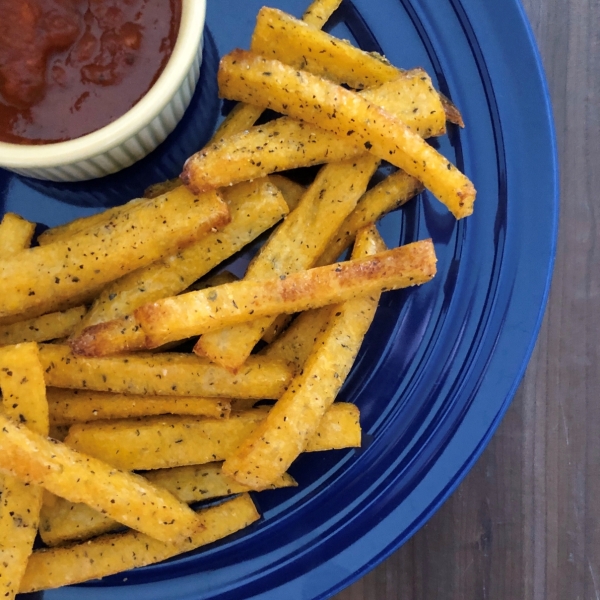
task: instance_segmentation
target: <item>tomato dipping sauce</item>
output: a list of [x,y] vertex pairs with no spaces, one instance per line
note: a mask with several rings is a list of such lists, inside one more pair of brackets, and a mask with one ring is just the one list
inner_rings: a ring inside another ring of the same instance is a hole
[[97,130],[123,115],[141,99],[156,81],[166,65],[175,45],[181,17],[181,0],[0,0],[0,141],[22,144],[39,144],[69,140]]

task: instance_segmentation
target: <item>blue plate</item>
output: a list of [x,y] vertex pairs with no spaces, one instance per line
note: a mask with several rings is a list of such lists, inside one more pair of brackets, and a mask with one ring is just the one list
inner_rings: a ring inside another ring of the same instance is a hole
[[[537,51],[518,0],[357,0],[345,1],[329,26],[336,35],[353,40],[365,49],[383,51],[393,63],[406,68],[422,66],[434,77],[440,89],[460,107],[467,126],[435,142],[443,153],[469,175],[478,190],[474,216],[458,222],[428,193],[382,221],[382,232],[390,246],[432,236],[439,259],[437,279],[419,289],[386,294],[341,398],[360,406],[365,437],[362,449],[302,456],[292,468],[300,487],[255,495],[264,518],[246,531],[177,560],[113,577],[99,583],[47,592],[46,599],[157,599],[324,598],[348,585],[389,555],[421,527],[459,483],[488,442],[512,398],[532,350],[547,297],[555,248],[558,212],[556,151],[549,100]],[[156,152],[125,172],[92,183],[60,185],[37,182],[0,172],[0,192],[4,207],[49,226],[135,197],[150,183],[176,175],[185,157],[206,142],[222,111],[214,86],[218,57],[236,46],[247,47],[255,16],[263,0],[222,0],[209,3],[201,85],[183,122]],[[278,6],[300,16],[307,0],[278,0]]]

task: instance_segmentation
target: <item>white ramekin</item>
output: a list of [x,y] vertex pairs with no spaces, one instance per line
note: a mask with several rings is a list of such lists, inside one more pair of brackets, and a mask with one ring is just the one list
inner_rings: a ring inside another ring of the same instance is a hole
[[128,112],[108,125],[87,135],[69,141],[39,145],[21,145],[0,142],[0,167],[33,178],[56,181],[81,181],[100,177],[119,171],[144,157],[159,145],[175,127],[182,117],[191,99],[198,81],[202,54],[202,36],[205,20],[206,0],[182,0],[182,12],[179,32],[171,57],[160,77],[144,97]]

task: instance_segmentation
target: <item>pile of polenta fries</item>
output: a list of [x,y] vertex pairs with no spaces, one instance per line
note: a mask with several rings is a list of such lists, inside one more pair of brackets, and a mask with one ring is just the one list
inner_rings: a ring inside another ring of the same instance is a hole
[[[153,186],[145,198],[48,230],[30,247],[35,225],[8,213],[0,226],[0,384],[3,408],[0,414],[0,590],[2,597],[75,583],[162,560],[199,547],[243,528],[260,518],[247,492],[296,485],[287,470],[300,453],[359,446],[361,437],[357,407],[336,400],[371,323],[382,291],[424,284],[436,274],[436,257],[431,239],[388,250],[373,223],[427,188],[459,219],[472,213],[475,191],[470,181],[423,139],[445,133],[447,120],[462,125],[459,111],[435,90],[423,70],[401,71],[380,56],[362,51],[320,30],[340,0],[316,0],[300,21],[276,9],[261,9],[249,51],[236,50],[222,59],[218,75],[221,96],[240,101],[206,147],[188,160],[180,179]],[[240,281],[225,272],[205,277],[267,230],[273,230]],[[307,188],[276,172],[318,164],[324,165]],[[383,160],[399,169],[367,191],[368,184]],[[193,511],[189,505],[206,499],[233,496],[219,504]],[[266,107],[284,115],[260,126],[254,125]],[[193,352],[177,352],[177,343],[194,338]],[[32,551],[38,531],[46,547]],[[350,259],[335,262],[351,246]]]

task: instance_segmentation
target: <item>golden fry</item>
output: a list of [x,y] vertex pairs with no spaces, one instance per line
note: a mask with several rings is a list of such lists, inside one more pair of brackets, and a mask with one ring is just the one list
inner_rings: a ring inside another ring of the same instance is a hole
[[48,388],[47,393],[49,408],[50,418],[53,425],[79,423],[107,419],[119,419],[168,414],[206,416],[221,418],[228,417],[230,410],[230,402],[226,399],[199,397],[173,397],[142,395],[131,395],[73,389],[53,388]]
[[201,526],[191,535],[177,544],[169,544],[161,542],[141,533],[130,531],[123,533],[104,536],[80,544],[36,551],[30,558],[21,586],[20,592],[25,593],[54,588],[104,577],[118,572],[159,562],[223,538],[249,525],[258,519],[259,515],[249,495],[242,495],[219,505],[201,510],[196,515]]
[[271,323],[264,331],[261,339],[265,342],[269,344],[276,340],[281,333],[286,329],[293,318],[293,315],[285,314],[281,314],[276,317]]
[[54,496],[50,504],[43,503],[40,513],[39,533],[42,540],[47,546],[54,546],[68,542],[89,539],[95,536],[124,528],[121,524],[106,515],[99,512],[85,504],[71,502],[65,499]]
[[4,414],[12,419],[26,424],[28,428],[41,435],[48,435],[49,419],[44,374],[37,343],[24,343],[16,345],[0,348],[0,388],[2,392],[2,398]]
[[68,446],[102,460],[118,468],[126,470],[151,470],[205,463],[223,460],[234,451],[238,443],[248,435],[264,417],[264,411],[255,410],[242,413],[232,413],[229,419],[171,416],[118,420],[72,425],[65,442]]
[[45,245],[59,241],[64,241],[83,231],[107,224],[117,218],[124,213],[128,212],[144,204],[148,198],[144,197],[134,199],[122,205],[116,206],[95,214],[84,217],[78,218],[69,222],[47,229],[39,235],[37,240],[39,245]]
[[[266,57],[279,60],[294,67],[326,78],[338,83],[344,83],[355,89],[374,87],[396,78],[405,72],[391,65],[385,57],[373,52],[366,52],[353,46],[348,42],[321,31],[316,31],[283,11],[267,7],[263,7],[258,14],[251,45],[251,51]],[[464,126],[460,112],[447,98],[438,93],[447,119],[451,122]],[[414,107],[421,111],[422,105],[418,104]],[[431,81],[426,77],[429,86]]]
[[[318,337],[300,372],[294,379],[286,392],[269,412],[266,418],[239,446],[223,463],[223,472],[249,487],[262,487],[283,474],[302,451],[318,429],[322,417],[333,403],[353,364],[363,339],[371,324],[379,301],[380,292],[368,293],[337,305],[331,313],[327,327]],[[375,229],[371,227],[362,231],[355,245],[352,258],[374,255],[386,247]]]
[[67,345],[48,344],[40,346],[40,356],[45,372],[46,384],[53,387],[72,388],[130,394],[141,394],[175,396],[200,396],[204,397],[274,399],[279,397],[287,387],[293,375],[293,370],[287,363],[260,357],[252,357],[236,375],[198,356],[173,352],[96,358],[75,356]]
[[295,68],[310,72],[340,84],[344,83],[355,89],[362,89],[376,86],[396,78],[402,72],[378,54],[364,51],[343,40],[308,26],[304,22],[276,8],[263,7],[258,13],[250,49],[255,53],[270,59],[279,60]]
[[[3,598],[13,598],[19,590],[20,583],[32,550],[38,527],[43,490],[37,486],[27,485],[11,475],[3,473],[0,476],[0,489],[2,496],[0,507],[0,593]],[[36,344],[28,343],[10,347],[0,350],[0,384],[4,413],[14,419],[24,421],[35,431],[42,435],[48,435],[48,408],[46,400],[44,378]]]
[[148,347],[160,346],[165,343],[233,325],[264,316],[270,316],[281,313],[292,313],[344,301],[362,294],[422,284],[434,277],[436,257],[431,240],[424,240],[369,257],[311,269],[279,278],[260,281],[241,281],[198,292],[193,292],[146,305],[136,311],[136,317],[142,326],[147,340]]
[[365,149],[349,140],[340,144],[333,134],[321,133],[314,126],[284,117],[221,139],[208,145],[187,160],[181,177],[185,184],[198,191],[218,188],[261,177],[277,172],[329,162],[342,161],[364,153]]
[[268,176],[269,181],[275,185],[282,193],[290,211],[294,210],[297,206],[300,200],[306,191],[306,188],[302,185],[293,181],[287,177],[277,174],[273,174]]
[[67,337],[83,319],[87,309],[83,306],[78,306],[65,311],[46,314],[41,316],[7,325],[0,325],[0,344],[7,345],[33,341],[38,342],[42,342]]
[[[205,500],[246,492],[249,488],[240,484],[221,472],[221,463],[211,463],[204,465],[196,465],[145,472],[143,476],[156,485],[170,492],[180,500],[189,504]],[[94,536],[114,531],[120,527],[117,522],[83,504],[75,504],[57,497],[52,505],[44,505],[41,512],[40,531],[43,542],[50,546],[75,540],[89,539]],[[295,480],[289,474],[285,474],[266,489],[296,486]],[[344,427],[340,419],[352,418],[348,413],[334,417],[340,427]]]
[[358,95],[369,102],[376,104],[400,120],[413,132],[424,138],[443,135],[446,131],[446,119],[440,95],[434,90],[430,76],[423,70],[419,68],[399,73],[397,77],[376,87],[360,91]]
[[302,312],[281,335],[262,350],[259,355],[285,360],[295,365],[297,370],[301,369],[314,345],[315,340],[328,324],[331,311],[335,309],[335,305]]
[[[209,463],[204,465],[194,465],[146,472],[144,475],[153,483],[170,491],[177,496],[180,500],[189,504],[208,499],[250,491],[246,486],[241,485],[224,474],[221,469],[221,463]],[[286,487],[294,487],[298,485],[293,477],[286,473],[281,478],[265,489],[276,489]],[[349,415],[351,411],[346,411],[343,416],[341,410],[337,414],[332,416],[338,423]]]
[[[415,188],[422,189],[416,180],[399,171],[386,181],[385,185],[380,184],[365,194],[358,207],[351,213],[325,251],[319,258],[317,265],[330,264],[350,245],[359,229],[374,221],[383,214],[405,201],[416,192]],[[198,350],[231,369],[240,363],[244,347],[249,354],[249,347],[256,339],[259,329],[264,329],[261,339],[271,344],[287,326],[291,318],[290,314],[281,314],[265,327],[266,322],[262,320],[253,321],[229,330],[221,330],[203,337],[197,345]],[[303,363],[310,348],[308,342],[318,331],[321,318],[316,316],[320,309],[316,309],[300,316],[283,343],[262,354],[272,356],[280,355],[298,366]],[[217,346],[213,343],[213,353],[206,351],[203,344],[208,339],[218,340],[220,333],[222,341],[222,349],[220,354],[214,351]],[[224,343],[230,330],[237,344],[228,346]]]
[[304,451],[311,452],[358,447],[361,447],[361,429],[359,421],[360,416],[358,407],[352,404],[340,402],[336,402],[326,411],[320,421],[315,435],[309,438]]
[[61,241],[27,250],[14,257],[0,261],[0,284],[5,293],[0,298],[0,316],[15,315],[30,309],[38,310],[42,313],[52,311],[56,305],[75,297],[89,289],[94,289],[127,273],[177,251],[212,229],[225,224],[229,219],[228,207],[215,192],[197,197],[181,188],[179,193],[172,193],[157,199],[147,200],[147,204],[120,215],[112,222],[77,234],[67,241]]
[[196,515],[184,504],[175,499],[172,495],[150,484],[141,477],[118,470],[99,460],[74,451],[60,442],[42,436],[0,414],[0,470],[13,476],[30,485],[42,486],[54,494],[74,502],[83,502],[107,514],[117,521],[163,541],[175,542],[195,533],[200,525]]
[[254,106],[241,103],[238,103],[230,112],[225,119],[220,125],[208,144],[214,143],[222,139],[236,134],[253,126],[263,112],[263,108],[259,106]]
[[356,93],[306,72],[300,71],[274,60],[268,60],[243,50],[237,50],[222,58],[218,75],[220,92],[224,97],[259,104],[326,129],[346,140],[350,137],[378,157],[386,160],[421,181],[458,219],[472,214],[475,191],[473,184],[444,157],[400,121]]
[[[354,209],[338,229],[337,233],[333,236],[324,252],[319,257],[314,266],[320,266],[334,263],[352,243],[358,230],[362,227],[375,222],[385,214],[401,206],[410,199],[423,190],[423,186],[415,179],[398,170],[365,193],[361,198]],[[265,342],[270,343],[274,342],[280,333],[285,330],[291,318],[290,315],[279,315],[263,333],[262,338]],[[304,337],[299,328],[311,325],[307,319],[302,318],[296,327],[299,336]],[[312,335],[309,330],[308,336]],[[293,352],[292,348],[288,349]]]
[[134,315],[126,315],[126,316],[91,325],[76,334],[69,342],[74,353],[78,355],[94,357],[110,356],[145,349],[146,345],[146,337]]
[[35,224],[13,213],[5,213],[0,224],[0,258],[7,258],[15,255],[28,248],[29,248],[35,229]]
[[302,19],[306,24],[319,29],[324,26],[324,25],[341,3],[341,0],[314,0],[305,11],[303,14]]
[[[269,413],[263,407],[233,413],[229,419],[170,416],[117,420],[73,425],[64,441],[68,446],[104,461],[116,467],[128,470],[150,470],[191,465],[205,464],[210,462],[224,460],[234,452],[239,444],[255,430]],[[324,423],[315,435],[313,450],[323,450],[338,446],[327,446],[335,434],[330,428],[335,428],[335,418]],[[335,410],[343,412],[349,410],[352,405],[337,403]],[[343,442],[347,437],[354,438],[355,433],[345,433],[337,440]]]
[[322,31],[316,30],[290,15],[280,10],[264,6],[258,13],[250,47],[253,52],[267,58],[279,60],[297,69],[301,69],[338,83],[345,83],[356,89],[373,87],[394,79],[400,74],[400,70],[393,66],[383,57],[373,52],[366,52],[347,42]]
[[56,302],[52,307],[36,306],[18,313],[3,317],[0,317],[0,326],[12,325],[18,323],[56,312],[62,312],[84,305],[90,304],[103,287],[101,284],[84,290],[72,297],[64,301]]

